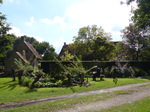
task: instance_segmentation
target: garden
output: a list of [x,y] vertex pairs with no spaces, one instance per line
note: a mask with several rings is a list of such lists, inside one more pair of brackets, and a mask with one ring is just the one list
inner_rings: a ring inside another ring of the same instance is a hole
[[[49,112],[59,111],[81,105],[84,107],[87,105],[113,98],[112,102],[116,101],[115,97],[120,96],[126,99],[128,95],[134,95],[141,92],[146,93],[150,92],[150,37],[149,33],[150,29],[150,24],[149,20],[150,16],[149,8],[150,10],[149,0],[129,0],[125,3],[123,2],[119,3],[129,5],[134,1],[137,3],[137,8],[131,10],[131,19],[130,24],[121,30],[122,41],[112,41],[112,34],[106,32],[101,26],[91,25],[84,26],[80,28],[76,36],[73,36],[73,42],[66,45],[66,41],[59,54],[56,52],[54,47],[47,42],[40,42],[33,37],[25,36],[27,35],[19,36],[10,33],[12,28],[7,22],[6,15],[0,12],[0,86],[0,111],[5,112],[21,112],[19,111],[28,112],[44,112],[51,111]],[[122,111],[131,112],[149,112],[150,108],[149,109],[150,98],[148,93],[148,96],[142,98],[137,101],[127,102],[127,104],[118,105],[114,107],[102,110],[104,112],[118,112]],[[106,89],[123,88],[119,90],[109,91],[106,92]],[[126,86],[131,86],[130,89],[122,89]],[[2,4],[4,0],[0,0],[0,4]],[[90,94],[96,91],[100,93]],[[139,84],[139,87],[134,85]],[[88,95],[84,93],[90,93]],[[101,111],[99,109],[95,111]]]
[[[52,98],[60,96],[74,94],[91,91],[107,88],[109,88],[123,85],[137,83],[148,82],[149,80],[138,78],[120,78],[119,77],[118,82],[116,85],[113,81],[112,78],[105,78],[105,81],[96,80],[98,81],[92,81],[92,78],[89,78],[89,82],[91,85],[87,87],[85,86],[79,87],[81,86],[62,87],[50,87],[40,88],[30,89],[24,86],[22,86],[18,85],[18,79],[15,80],[17,81],[12,81],[12,78],[8,78],[10,77],[6,78],[0,78],[0,102],[0,106],[7,104],[13,104],[19,102],[23,102],[34,101],[47,98]],[[8,108],[4,109],[4,111],[8,111],[13,111],[18,112],[22,110],[23,111],[28,111],[32,110],[33,112],[46,111],[50,111],[48,110],[54,111],[60,109],[60,107],[61,105],[61,109],[71,107],[76,104],[92,102],[100,100],[107,98],[112,97],[112,94],[108,93],[103,93],[105,94],[82,96],[82,97],[66,99],[62,99],[54,101],[46,101],[44,102],[31,105],[24,106],[10,109]],[[118,90],[117,94],[121,94],[126,92],[125,91],[119,92]]]

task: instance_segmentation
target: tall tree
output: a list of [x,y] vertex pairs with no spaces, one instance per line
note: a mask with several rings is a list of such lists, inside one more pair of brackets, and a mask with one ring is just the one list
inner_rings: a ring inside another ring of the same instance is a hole
[[94,39],[93,50],[92,55],[93,53],[93,60],[97,60],[104,61],[109,60],[114,58],[114,53],[113,52],[115,48],[114,44],[112,43],[114,42],[107,41],[106,37],[96,37],[98,38]]
[[54,59],[54,55],[55,57],[56,55],[54,47],[47,42],[40,42],[42,43],[38,42],[34,42],[33,44],[38,52],[39,52],[40,56],[41,54],[43,58],[43,60],[53,60]]
[[[0,12],[0,66],[4,66],[4,58],[6,58],[9,53],[12,49],[13,48],[12,44],[13,40],[14,42],[15,36],[11,34],[8,34],[8,31],[11,29],[9,25],[6,21],[6,16]],[[2,3],[2,0],[0,0],[0,3]]]
[[[78,57],[82,56],[82,60],[100,60],[105,59],[104,57],[106,56],[102,55],[100,55],[100,53],[103,54],[101,53],[103,52],[98,52],[103,50],[107,47],[104,45],[108,45],[105,43],[108,43],[105,41],[109,41],[111,38],[111,37],[110,33],[106,33],[100,26],[98,29],[97,25],[91,25],[93,26],[88,26],[80,28],[78,34],[78,36],[74,37],[74,43],[76,47],[76,54]],[[102,44],[103,42],[106,44]],[[96,43],[98,42],[99,44]],[[101,56],[102,58],[99,57]],[[101,43],[101,46],[100,44]],[[95,54],[96,53],[98,54]]]
[[127,3],[128,4],[130,4],[134,1],[136,1],[137,5],[137,7],[134,11],[133,9],[133,14],[132,19],[134,23],[138,26],[143,29],[145,29],[150,26],[150,0],[128,0]]
[[13,45],[12,47],[12,41],[14,41],[15,37],[13,34],[8,34],[8,31],[12,28],[10,28],[9,24],[7,24],[6,20],[6,16],[0,12],[0,57],[6,57],[8,52],[11,50],[12,50]]
[[132,60],[138,60],[147,61],[149,60],[148,56],[150,53],[150,35],[150,17],[150,0],[127,0],[127,4],[129,5],[133,2],[135,2],[137,3],[137,7],[132,9],[133,17],[132,15],[131,19],[133,23],[134,24],[131,24],[123,30],[123,38],[125,42],[124,46],[127,48],[125,49],[128,53],[127,57],[132,57]]
[[131,24],[123,30],[122,31],[123,35],[122,35],[124,42],[124,47],[127,49],[125,49],[130,57],[130,60],[134,60],[138,61],[140,60],[139,57],[142,57],[141,51],[142,51],[146,50],[149,46],[149,34],[148,36],[145,30],[142,30],[138,27],[133,24]]
[[53,57],[57,57],[57,55],[53,46],[51,45],[49,45],[47,49],[45,51],[43,56],[43,60],[48,60],[52,61],[56,58]]

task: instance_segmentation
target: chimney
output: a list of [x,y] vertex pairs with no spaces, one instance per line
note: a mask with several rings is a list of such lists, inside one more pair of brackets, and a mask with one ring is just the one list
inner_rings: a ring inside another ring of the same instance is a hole
[[24,42],[25,41],[25,37],[21,37],[21,42]]

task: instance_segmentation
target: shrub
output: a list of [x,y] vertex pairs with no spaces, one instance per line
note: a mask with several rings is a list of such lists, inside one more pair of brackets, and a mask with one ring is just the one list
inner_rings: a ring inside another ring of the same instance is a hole
[[61,87],[63,85],[63,81],[62,80],[58,80],[55,84],[56,86]]
[[22,76],[21,83],[21,85],[25,86],[30,87],[30,86],[33,81],[33,79],[29,77],[25,76]]
[[140,68],[134,67],[132,67],[134,72],[134,76],[137,77],[148,76],[149,74],[147,72]]

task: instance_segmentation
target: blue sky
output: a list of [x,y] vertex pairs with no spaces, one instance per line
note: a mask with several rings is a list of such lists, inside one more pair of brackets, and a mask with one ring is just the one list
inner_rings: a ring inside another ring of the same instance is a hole
[[13,29],[9,32],[16,34],[14,35],[20,36],[25,35],[34,37],[40,42],[44,41],[48,42],[52,45],[53,45],[56,50],[58,54],[64,42],[69,43],[73,42],[72,41],[74,36],[77,36],[78,32],[78,30],[82,27],[89,25],[93,25],[94,24],[102,27],[106,32],[110,32],[112,36],[113,40],[121,40],[121,36],[120,30],[121,30],[126,26],[129,24],[130,15],[130,11],[131,7],[126,5],[120,5],[120,0],[3,0],[3,4],[0,7],[1,12],[6,15],[7,19],[7,23],[9,23],[12,28]]

